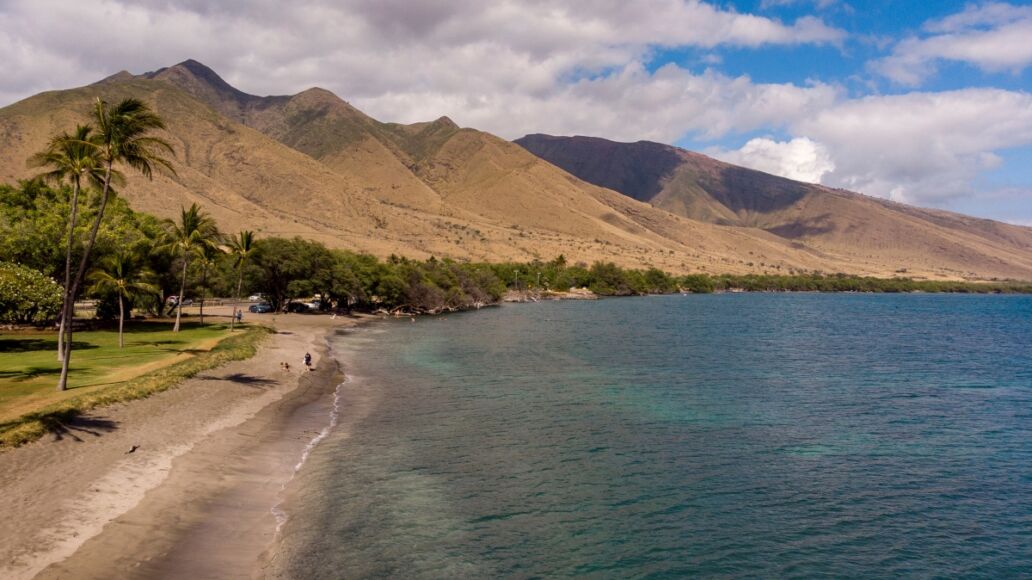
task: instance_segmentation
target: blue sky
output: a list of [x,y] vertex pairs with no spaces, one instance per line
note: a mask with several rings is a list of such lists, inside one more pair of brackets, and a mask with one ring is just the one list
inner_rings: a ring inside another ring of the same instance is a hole
[[285,3],[256,0],[93,0],[5,0],[0,3],[0,52],[6,59],[0,83],[0,105],[46,90],[83,85],[123,69],[139,74],[191,58],[207,64],[238,88],[256,94],[291,94],[313,86],[327,88],[378,119],[408,123],[447,115],[459,123],[512,139],[533,132],[592,135],[624,141],[649,140],[675,144],[772,173],[917,204],[1032,225],[1032,3],[1028,0],[949,1],[889,0],[504,0],[301,0]]

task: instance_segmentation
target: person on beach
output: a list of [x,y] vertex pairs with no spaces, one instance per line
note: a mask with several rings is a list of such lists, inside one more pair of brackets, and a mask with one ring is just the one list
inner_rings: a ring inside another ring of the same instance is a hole
[[311,364],[312,358],[310,354],[311,353],[306,352],[303,359],[305,365],[310,371],[311,369]]

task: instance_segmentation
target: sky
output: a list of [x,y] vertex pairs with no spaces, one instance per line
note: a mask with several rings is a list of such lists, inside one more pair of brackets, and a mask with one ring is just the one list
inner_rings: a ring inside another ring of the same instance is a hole
[[946,0],[423,0],[0,0],[0,107],[42,91],[84,85],[124,69],[139,74],[193,58],[209,66],[237,88],[253,94],[292,94],[313,86],[325,87],[381,121],[416,122],[447,115],[458,123],[513,139],[528,133],[599,136],[622,141],[650,140],[673,144],[774,174],[916,204],[1032,226],[1032,0],[970,2]]

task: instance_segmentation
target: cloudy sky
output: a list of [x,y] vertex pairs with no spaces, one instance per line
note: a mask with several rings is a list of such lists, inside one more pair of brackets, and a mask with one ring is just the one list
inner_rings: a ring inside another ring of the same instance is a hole
[[646,139],[675,144],[769,172],[899,200],[1032,225],[1032,1],[972,2],[945,0],[566,0],[219,0],[0,0],[1,106],[44,90],[83,85],[123,69],[139,74],[191,58],[209,65],[236,87],[254,94],[291,94],[312,86],[326,87],[380,120],[410,122],[448,115],[460,124],[515,138],[531,132],[592,135],[627,141]]

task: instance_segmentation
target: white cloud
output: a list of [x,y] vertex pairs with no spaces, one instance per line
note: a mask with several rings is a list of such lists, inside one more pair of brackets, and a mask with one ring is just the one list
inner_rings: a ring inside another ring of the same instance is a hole
[[[685,46],[709,48],[720,46],[758,47],[775,44],[825,44],[842,42],[846,33],[809,16],[790,23],[725,9],[697,0],[649,0],[641,4],[618,0],[572,0],[559,4],[542,0],[483,2],[476,0],[314,0],[291,2],[229,0],[216,3],[193,0],[98,0],[90,3],[71,0],[8,0],[0,4],[0,30],[4,30],[5,77],[0,95],[11,99],[54,88],[87,83],[123,68],[139,73],[193,57],[209,65],[246,90],[257,94],[296,92],[317,84],[356,99],[421,89],[491,98],[493,92],[543,89],[571,76],[600,74],[643,57],[651,48]],[[60,63],[61,77],[49,73],[51,60]]]
[[[4,57],[0,104],[44,90],[86,84],[123,68],[139,73],[193,58],[211,66],[235,86],[254,94],[287,94],[315,86],[326,87],[381,120],[411,122],[447,115],[461,123],[512,138],[531,132],[597,135],[615,139],[672,142],[690,134],[702,141],[758,131],[789,135],[788,141],[756,140],[726,155],[768,171],[875,194],[934,204],[971,193],[973,179],[1000,162],[997,151],[1032,145],[1032,105],[1028,93],[990,89],[850,99],[838,86],[822,83],[759,83],[746,76],[730,76],[713,69],[699,73],[671,63],[653,71],[646,65],[654,51],[667,47],[695,47],[711,55],[711,48],[841,43],[846,34],[811,16],[787,23],[694,0],[647,0],[646,4],[621,0],[573,0],[559,4],[545,0],[481,2],[474,0],[308,0],[297,2],[226,0],[97,0],[91,3],[51,0],[0,0],[0,52]],[[923,41],[944,36],[991,34],[1028,20],[1027,8],[989,3],[928,24]],[[1019,42],[1009,57],[1003,47],[978,61],[1011,68],[1029,42]],[[901,63],[903,72],[922,78],[921,66],[933,66],[942,56]]]
[[815,139],[827,147],[836,168],[821,179],[824,184],[902,200],[920,203],[943,204],[956,197],[974,194],[971,183],[980,173],[998,167],[1001,161],[996,151],[1032,145],[1032,94],[994,89],[966,89],[957,91],[869,97],[841,102],[793,125],[790,132]]
[[820,183],[823,176],[836,168],[826,147],[822,144],[805,137],[801,137],[781,142],[768,138],[756,138],[749,140],[741,149],[730,151],[712,151],[712,155],[724,161],[796,180],[813,183]]
[[981,5],[970,5],[963,11],[943,19],[929,22],[923,27],[928,34],[904,39],[895,46],[891,55],[871,63],[871,69],[897,83],[908,86],[916,86],[937,72],[937,64],[942,61],[954,61],[967,63],[989,72],[1019,72],[1032,63],[1032,8],[994,2]]
[[852,8],[847,8],[849,5],[842,3],[838,0],[761,0],[760,7],[761,10],[767,10],[774,8],[799,5],[802,4],[812,4],[819,10],[826,10],[835,6],[841,6],[850,11]]
[[[1013,148],[1032,146],[1032,94],[994,89],[968,89],[955,91],[867,97],[858,99],[839,99],[808,114],[800,112],[785,128],[794,137],[786,141],[755,137],[738,150],[714,149],[706,152],[722,160],[798,180],[814,182],[921,205],[949,206],[966,199],[965,208],[977,207],[976,199],[992,206],[1000,191],[975,189],[981,175],[1002,165],[998,152]],[[1018,197],[1027,197],[1028,187],[1016,189]]]

